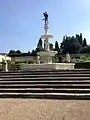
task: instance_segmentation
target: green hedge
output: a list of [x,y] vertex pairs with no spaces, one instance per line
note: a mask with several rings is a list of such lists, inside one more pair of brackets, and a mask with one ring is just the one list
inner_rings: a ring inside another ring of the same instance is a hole
[[18,64],[12,63],[14,64],[9,64],[8,68],[9,66],[9,70],[20,70],[20,64]]
[[34,64],[34,61],[32,60],[28,60],[28,64]]
[[90,62],[85,62],[81,63],[76,63],[75,65],[75,69],[90,69]]

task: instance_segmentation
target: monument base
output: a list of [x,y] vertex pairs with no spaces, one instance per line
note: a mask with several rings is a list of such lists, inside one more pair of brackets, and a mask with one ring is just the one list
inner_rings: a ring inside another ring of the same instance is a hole
[[22,71],[35,70],[53,70],[51,69],[56,70],[64,70],[65,69],[70,70],[74,69],[74,65],[76,64],[72,63],[52,63],[50,64],[23,64],[20,69]]

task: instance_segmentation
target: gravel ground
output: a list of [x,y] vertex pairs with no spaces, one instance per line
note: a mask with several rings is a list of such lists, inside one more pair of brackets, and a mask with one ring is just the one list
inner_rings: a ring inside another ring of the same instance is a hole
[[90,101],[88,100],[57,100],[47,100],[31,99],[0,99],[0,120],[90,120]]

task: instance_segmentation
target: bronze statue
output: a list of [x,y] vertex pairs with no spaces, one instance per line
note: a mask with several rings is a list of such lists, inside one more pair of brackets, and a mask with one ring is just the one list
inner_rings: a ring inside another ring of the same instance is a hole
[[45,24],[49,23],[48,22],[48,15],[46,11],[44,14],[43,12],[44,18],[43,20],[45,20]]

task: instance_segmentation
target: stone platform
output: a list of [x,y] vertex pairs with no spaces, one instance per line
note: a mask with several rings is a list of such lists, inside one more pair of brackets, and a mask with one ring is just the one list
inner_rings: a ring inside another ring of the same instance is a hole
[[23,64],[20,69],[21,71],[34,70],[50,70],[54,69],[55,70],[60,70],[58,69],[62,70],[66,70],[64,69],[70,70],[74,69],[74,65],[76,64],[72,63],[53,63],[49,64],[45,63],[47,64]]

